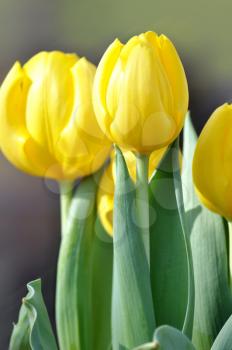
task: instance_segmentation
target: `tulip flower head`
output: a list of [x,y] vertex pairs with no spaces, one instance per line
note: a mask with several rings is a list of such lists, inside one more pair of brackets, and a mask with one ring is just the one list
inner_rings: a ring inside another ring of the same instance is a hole
[[[105,171],[101,179],[99,186],[97,202],[98,202],[98,211],[99,217],[103,226],[108,234],[112,235],[113,231],[113,215],[114,199],[116,166],[115,161],[115,151],[112,151],[111,157],[111,161],[109,165]],[[165,153],[167,148],[165,148],[158,150],[154,151],[150,156],[149,161],[149,178],[151,177],[154,171],[160,162]],[[130,176],[135,183],[136,180],[136,157],[132,152],[128,151],[124,151],[123,153],[128,169]]]
[[232,220],[232,105],[224,104],[215,110],[214,112],[207,122],[202,131],[197,144],[193,161],[193,178],[197,193],[203,204],[209,209],[223,216],[229,220]]
[[98,126],[95,116],[92,103],[92,86],[96,67],[84,58],[80,58],[74,54],[66,54],[58,52],[42,52],[34,56],[23,66],[16,62],[3,82],[0,92],[0,116],[1,120],[0,135],[2,152],[16,167],[30,174],[59,180],[72,179],[90,174],[98,169],[104,162],[110,151],[110,144]]
[[98,67],[94,81],[93,98],[95,112],[100,126],[110,140],[125,149],[143,154],[149,154],[153,151],[169,145],[178,135],[182,129],[188,106],[188,88],[185,73],[179,57],[171,41],[164,35],[159,36],[153,32],[148,32],[132,38],[124,46],[119,40],[115,40],[109,47],[103,56]]

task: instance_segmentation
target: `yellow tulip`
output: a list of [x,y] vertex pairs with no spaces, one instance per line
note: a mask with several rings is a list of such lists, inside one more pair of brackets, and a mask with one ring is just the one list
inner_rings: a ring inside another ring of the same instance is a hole
[[159,36],[153,32],[147,32],[138,36],[133,37],[124,45],[116,39],[109,47],[103,56],[98,67],[94,81],[93,96],[94,108],[100,126],[110,140],[125,149],[143,154],[149,154],[153,151],[169,145],[178,135],[182,129],[188,106],[188,88],[184,69],[175,48],[169,39],[163,35]]
[[[99,186],[97,202],[98,202],[98,214],[102,224],[106,231],[111,235],[113,230],[112,224],[113,220],[114,195],[115,183],[115,175],[116,171],[115,162],[115,155],[113,150],[111,157],[111,161],[103,175],[100,182]],[[123,153],[128,169],[130,176],[135,183],[136,180],[136,156],[130,151],[124,151]],[[152,152],[149,159],[149,179],[153,173],[163,156],[167,148],[166,147],[159,150]]]
[[199,138],[196,148],[193,161],[193,178],[197,193],[199,198],[206,207],[232,221],[232,105],[224,104],[215,110],[203,129]]
[[32,175],[43,176],[59,180],[72,179],[90,174],[98,169],[104,162],[110,151],[110,144],[98,126],[92,104],[92,87],[96,68],[84,58],[80,58],[74,54],[66,54],[54,51],[55,52],[42,52],[34,56],[23,66],[17,61],[8,74],[2,85],[0,92],[0,131],[1,149],[5,156],[18,168]]

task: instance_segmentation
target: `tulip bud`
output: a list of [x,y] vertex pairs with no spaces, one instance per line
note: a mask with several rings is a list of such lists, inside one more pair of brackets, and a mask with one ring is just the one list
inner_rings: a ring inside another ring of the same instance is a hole
[[216,109],[205,125],[198,140],[193,161],[193,178],[196,190],[199,198],[206,207],[232,221],[232,105],[225,104]]
[[182,129],[188,106],[188,88],[185,73],[179,57],[171,41],[163,35],[159,36],[153,32],[148,32],[132,38],[124,45],[116,39],[109,47],[103,56],[97,69],[94,82],[93,97],[95,112],[100,126],[110,140],[125,149],[144,154],[148,154],[155,150],[168,145],[176,138]]
[[[98,204],[98,214],[102,224],[108,234],[112,235],[113,229],[113,217],[114,197],[115,183],[116,181],[115,176],[116,172],[115,161],[115,155],[114,150],[111,155],[111,161],[109,165],[103,175],[100,182],[99,187],[97,200]],[[124,151],[123,153],[128,169],[130,176],[135,183],[136,180],[136,157],[132,152],[128,151]],[[150,156],[149,161],[149,179],[161,160],[167,148],[165,148],[158,150],[154,151]]]
[[84,58],[79,59],[75,54],[65,54],[61,52],[41,52],[29,60],[23,67],[17,62],[13,66],[2,85],[0,92],[0,136],[2,153],[17,167],[30,174],[47,177],[59,180],[72,179],[90,174],[97,170],[104,162],[110,151],[110,144],[98,126],[92,104],[92,86],[96,67]]

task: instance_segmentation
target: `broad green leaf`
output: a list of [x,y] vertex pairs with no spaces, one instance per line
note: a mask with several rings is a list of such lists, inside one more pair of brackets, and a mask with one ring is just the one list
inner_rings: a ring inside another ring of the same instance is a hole
[[22,304],[19,314],[18,323],[14,325],[13,331],[11,336],[9,350],[31,350],[31,347],[29,343],[30,331],[30,327],[27,312],[27,310],[24,304]]
[[177,329],[170,326],[164,325],[166,326],[161,326],[157,328],[154,334],[153,341],[135,348],[132,350],[195,350],[194,346],[193,345],[189,339],[181,332]]
[[80,349],[87,350],[108,348],[110,344],[110,322],[111,310],[110,306],[112,270],[112,242],[105,244],[100,239],[95,230],[96,218],[96,200],[97,184],[100,176],[100,172],[96,175],[90,176],[82,181],[78,187],[71,201],[63,237],[62,239],[59,256],[57,278],[56,311],[56,315],[57,331],[61,350],[73,350]]
[[111,305],[112,285],[113,263],[113,241],[103,228],[99,219],[96,220],[96,234],[93,241],[92,272],[92,329],[93,327],[92,338],[95,350],[111,350]]
[[22,302],[22,306],[20,310],[18,323],[14,327],[11,338],[10,343],[9,349],[12,350],[57,350],[56,342],[52,330],[47,311],[43,299],[41,292],[41,280],[36,280],[31,282],[27,286],[29,291],[27,295]]
[[155,345],[153,349],[162,350],[195,350],[194,346],[193,345],[189,339],[181,332],[179,330],[169,326],[162,326],[156,329],[153,340]]
[[231,294],[229,289],[226,235],[225,227],[222,218],[202,206],[197,197],[194,190],[192,178],[192,161],[197,138],[191,122],[190,117],[187,117],[184,129],[183,170],[182,176],[184,200],[188,227],[191,232],[191,241],[193,257],[195,281],[195,310],[193,336],[193,342],[198,350],[208,350],[222,327],[232,312],[232,303]]
[[151,209],[150,222],[151,226],[150,233],[151,275],[152,291],[157,325],[162,325],[166,324],[184,331],[191,338],[194,301],[194,286],[191,251],[189,237],[186,227],[183,209],[182,187],[181,183],[179,165],[179,148],[177,140],[169,149],[157,169],[150,182],[150,203]]
[[212,346],[211,350],[231,350],[232,348],[232,316],[230,316],[230,317],[225,324],[221,330]]
[[141,235],[139,228],[136,224],[135,197],[135,187],[129,176],[125,161],[120,150],[116,148],[116,181],[114,211],[114,233],[113,237],[114,243],[114,264],[113,285],[112,318],[112,337],[114,350],[123,349],[131,349],[141,344],[149,341],[152,337],[155,324],[149,272],[149,268]]

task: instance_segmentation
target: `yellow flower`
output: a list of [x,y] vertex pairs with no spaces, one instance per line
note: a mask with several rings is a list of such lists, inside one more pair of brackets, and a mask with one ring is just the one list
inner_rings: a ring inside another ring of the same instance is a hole
[[99,125],[111,141],[126,149],[143,154],[148,154],[169,144],[176,138],[181,131],[188,106],[188,88],[185,73],[179,57],[171,41],[163,35],[159,36],[153,32],[148,32],[132,38],[124,45],[116,39],[109,47],[103,56],[98,67],[94,81],[93,98],[94,106]]
[[[100,182],[99,186],[97,202],[98,202],[98,214],[102,224],[106,231],[111,235],[113,230],[112,226],[113,218],[114,195],[115,181],[115,175],[116,171],[115,162],[115,155],[114,150],[111,155],[111,161],[109,165],[103,175]],[[124,151],[123,153],[129,172],[131,178],[136,182],[136,156],[130,151]],[[149,179],[153,173],[163,156],[167,148],[166,147],[159,150],[154,151],[150,156],[149,161]]]
[[105,160],[110,151],[110,144],[98,126],[92,104],[92,87],[96,68],[84,58],[80,58],[74,54],[65,54],[61,52],[41,52],[29,60],[23,67],[17,61],[13,66],[2,85],[0,92],[0,136],[2,152],[16,167],[32,175],[43,176],[59,180],[66,179],[71,179],[87,175],[97,170]]
[[232,105],[224,104],[215,110],[203,129],[199,138],[196,148],[193,161],[193,179],[199,198],[206,207],[232,221]]

